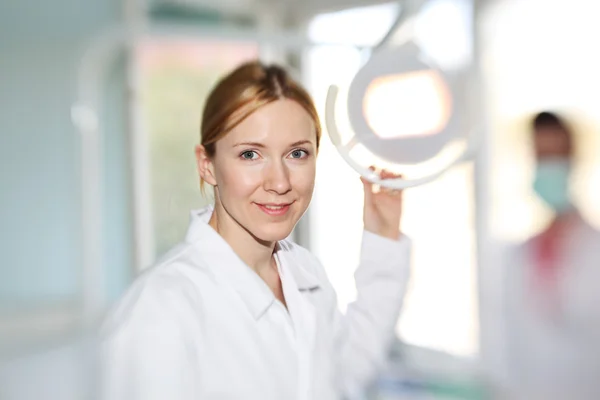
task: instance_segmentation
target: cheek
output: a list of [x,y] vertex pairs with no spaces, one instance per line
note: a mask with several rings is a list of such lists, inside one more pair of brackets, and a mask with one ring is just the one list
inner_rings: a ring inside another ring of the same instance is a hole
[[304,165],[291,168],[291,176],[294,188],[299,193],[309,196],[311,196],[313,191],[315,182],[316,164],[313,162]]
[[224,201],[231,197],[244,197],[254,192],[261,183],[261,174],[260,169],[252,166],[241,166],[232,161],[216,169],[216,176],[217,184],[220,189],[219,193]]

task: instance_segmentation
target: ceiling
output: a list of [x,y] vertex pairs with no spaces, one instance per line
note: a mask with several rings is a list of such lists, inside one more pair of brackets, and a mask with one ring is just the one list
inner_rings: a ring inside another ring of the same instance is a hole
[[382,0],[150,0],[151,7],[168,5],[198,11],[215,13],[226,19],[233,18],[250,18],[260,20],[265,15],[269,15],[273,18],[293,24],[300,24],[321,13],[336,11],[350,8],[375,5],[399,1],[395,0],[388,1]]

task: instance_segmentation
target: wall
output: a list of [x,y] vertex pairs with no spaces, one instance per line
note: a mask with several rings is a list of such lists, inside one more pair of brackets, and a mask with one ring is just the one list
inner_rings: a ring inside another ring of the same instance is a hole
[[[87,40],[104,28],[119,21],[122,6],[115,0],[55,0],[51,2],[21,0],[0,2],[0,253],[0,333],[16,319],[26,320],[32,311],[50,317],[52,310],[79,306],[81,291],[81,174],[79,164],[79,141],[70,119],[70,108],[76,94],[75,79],[78,63]],[[114,299],[131,279],[131,226],[127,137],[124,133],[124,74],[122,64],[110,72],[107,80],[105,158],[105,249],[107,294]],[[82,398],[78,355],[71,340],[64,339],[59,347],[40,347],[34,352],[31,347],[19,348],[12,346],[11,338],[1,337],[5,349],[11,350],[10,359],[0,352],[0,399],[12,399],[45,398],[75,399]],[[22,333],[43,344],[47,338],[47,331],[35,325]]]

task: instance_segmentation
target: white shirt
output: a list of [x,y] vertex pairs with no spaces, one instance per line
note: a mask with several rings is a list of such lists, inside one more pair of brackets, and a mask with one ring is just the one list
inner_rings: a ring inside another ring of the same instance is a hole
[[505,324],[502,335],[504,339],[498,345],[505,358],[503,375],[507,376],[510,389],[518,393],[517,398],[531,400],[548,400],[561,399],[594,400],[600,398],[600,234],[582,219],[578,217],[568,231],[560,260],[558,284],[552,292],[541,292],[534,284],[534,271],[533,240],[509,251],[509,258],[504,261],[505,275],[503,320]]
[[319,261],[304,248],[285,240],[278,243],[276,254],[287,310],[258,275],[242,262],[220,235],[208,225],[212,206],[192,213],[192,220],[184,242],[173,249],[161,261],[138,278],[109,316],[103,330],[102,361],[104,398],[112,400],[196,400],[200,399],[313,400],[338,399],[343,395],[352,396],[363,388],[385,362],[387,347],[392,341],[409,273],[409,239],[403,236],[398,242],[364,231],[360,264],[355,274],[358,296],[343,318],[338,311],[335,294]]

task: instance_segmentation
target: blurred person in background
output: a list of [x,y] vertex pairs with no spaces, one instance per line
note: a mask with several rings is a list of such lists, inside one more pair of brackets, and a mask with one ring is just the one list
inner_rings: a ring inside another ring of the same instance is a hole
[[[379,191],[363,179],[365,198],[363,214],[364,229],[360,264],[355,274],[358,296],[343,317],[338,311],[334,291],[319,261],[305,249],[285,239],[306,210],[312,198],[321,129],[312,99],[282,68],[254,62],[242,65],[218,83],[207,99],[201,125],[201,144],[195,149],[201,182],[214,187],[214,205],[193,212],[185,240],[139,277],[108,316],[102,334],[103,399],[115,400],[192,400],[205,399],[308,400],[354,398],[384,364],[405,293],[409,269],[409,239],[399,232],[402,198],[400,191]],[[381,170],[381,178],[394,178],[393,174]]]
[[554,216],[544,230],[521,245],[504,265],[506,269],[506,321],[508,373],[511,398],[534,400],[566,399],[581,400],[600,399],[600,233],[585,221],[572,201],[569,184],[574,160],[574,137],[568,124],[559,116],[550,112],[540,112],[532,121],[532,134],[536,163],[533,190],[554,212]]

